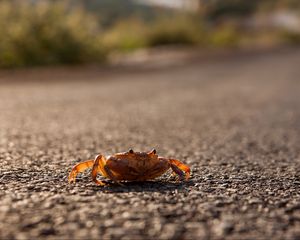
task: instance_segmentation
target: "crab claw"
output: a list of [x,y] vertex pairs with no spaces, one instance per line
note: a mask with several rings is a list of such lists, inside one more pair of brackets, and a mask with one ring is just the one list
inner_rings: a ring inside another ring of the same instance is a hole
[[171,165],[171,167],[174,173],[178,175],[180,180],[188,180],[190,177],[190,169],[189,167],[178,160],[174,159],[169,159],[169,161]]
[[68,182],[71,183],[76,182],[76,178],[77,174],[84,171],[89,168],[93,166],[94,162],[94,160],[87,160],[87,161],[79,163],[73,167],[71,172],[68,177]]

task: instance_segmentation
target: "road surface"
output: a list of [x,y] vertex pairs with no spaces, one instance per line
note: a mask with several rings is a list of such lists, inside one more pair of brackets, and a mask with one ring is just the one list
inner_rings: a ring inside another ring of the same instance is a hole
[[[140,69],[126,68],[101,70],[96,67],[40,70],[3,71],[0,76],[0,239],[116,239],[300,239],[300,49],[284,49],[263,53],[230,55],[206,61],[194,59],[175,65]],[[138,151],[148,151],[155,147],[161,156],[178,158],[192,168],[192,176],[189,182],[179,183],[168,174],[154,181],[139,183],[125,183],[125,188],[108,181],[105,187],[96,186],[90,179],[90,170],[79,176],[75,185],[67,184],[67,176],[74,164],[93,157],[99,153],[109,155],[116,152],[125,151],[131,148]]]

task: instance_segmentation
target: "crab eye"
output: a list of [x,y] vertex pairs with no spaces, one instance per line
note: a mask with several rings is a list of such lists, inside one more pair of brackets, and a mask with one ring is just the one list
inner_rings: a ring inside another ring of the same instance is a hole
[[152,154],[156,154],[156,149],[154,149],[149,153]]
[[130,148],[129,153],[133,154],[131,153],[134,153],[133,149],[131,149]]

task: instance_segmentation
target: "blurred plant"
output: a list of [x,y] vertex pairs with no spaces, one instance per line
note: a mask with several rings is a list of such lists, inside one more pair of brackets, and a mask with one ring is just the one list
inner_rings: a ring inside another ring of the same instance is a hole
[[209,36],[208,46],[209,45],[215,47],[234,47],[238,46],[239,42],[241,38],[239,32],[235,26],[231,24],[225,24],[220,26],[219,26],[214,29],[213,30]]
[[147,46],[146,45],[146,36],[147,28],[146,23],[137,18],[132,18],[117,22],[109,29],[105,33],[103,37],[103,43],[108,51],[128,51]]
[[278,34],[280,34],[280,38],[285,42],[283,43],[292,44],[300,44],[300,32],[283,31]]
[[171,16],[157,19],[148,27],[147,40],[147,46],[155,46],[175,44],[186,45],[196,45],[204,42],[205,40],[204,38],[205,36],[201,20],[194,16],[177,16]]
[[246,18],[258,11],[271,12],[277,9],[288,9],[293,10],[300,9],[300,1],[298,0],[239,0],[214,0],[210,1],[203,1],[200,10],[201,14],[206,18],[214,21],[223,18],[228,18],[232,19],[237,18]]
[[[101,62],[112,52],[126,52],[141,48],[153,47],[165,45],[189,45],[205,47],[252,47],[258,45],[270,46],[285,43],[300,43],[299,32],[290,32],[280,28],[260,27],[258,17],[254,14],[258,11],[265,17],[265,12],[269,12],[275,9],[287,8],[300,9],[300,4],[298,0],[255,0],[251,1],[237,0],[216,0],[203,3],[203,11],[199,10],[193,13],[182,12],[174,10],[153,9],[149,10],[150,7],[137,7],[135,0],[124,1],[124,7],[119,7],[121,0],[96,0],[88,1],[82,0],[54,1],[46,0],[42,1],[0,0],[0,67],[8,67],[42,65],[53,64]],[[131,6],[136,6],[133,12]],[[264,17],[260,20],[263,24]]]
[[91,61],[101,61],[105,56],[99,37],[99,28],[93,18],[79,9],[67,9],[63,4],[54,4],[42,3],[34,5],[18,3],[18,8],[13,3],[3,0],[0,4],[0,33],[2,37],[0,39],[0,67],[24,66],[31,65],[68,63],[81,63]]
[[178,14],[172,16],[156,18],[152,21],[144,21],[138,18],[131,18],[131,19],[118,22],[110,29],[105,33],[103,42],[108,49],[115,50],[128,51],[143,47],[152,47],[164,45],[198,45],[204,43],[206,40],[204,31],[200,19],[194,16],[183,16]]
[[215,20],[220,18],[224,18],[231,17],[229,18],[238,17],[243,17],[248,16],[254,12],[256,10],[257,6],[263,2],[266,2],[266,0],[253,0],[249,1],[245,0],[215,0],[213,1],[208,1],[204,3],[203,2],[204,6],[202,12],[202,14],[207,18],[211,20]]

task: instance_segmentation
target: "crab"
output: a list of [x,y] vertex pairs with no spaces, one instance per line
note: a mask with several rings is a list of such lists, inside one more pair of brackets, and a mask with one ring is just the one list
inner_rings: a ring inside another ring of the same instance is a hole
[[100,173],[105,177],[121,185],[122,185],[121,181],[143,181],[155,179],[165,173],[168,169],[172,169],[174,175],[177,175],[179,180],[187,180],[190,176],[190,168],[177,159],[166,158],[158,156],[155,149],[149,152],[134,152],[131,148],[128,152],[117,153],[106,158],[101,154],[96,156],[95,160],[87,160],[78,164],[73,167],[71,172],[68,177],[69,183],[75,182],[77,174],[84,171],[89,168],[92,168],[91,176],[93,181],[97,184],[102,186],[106,184],[97,179],[97,174]]

